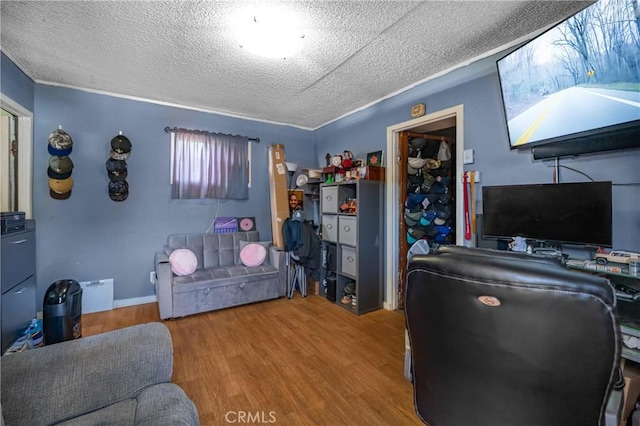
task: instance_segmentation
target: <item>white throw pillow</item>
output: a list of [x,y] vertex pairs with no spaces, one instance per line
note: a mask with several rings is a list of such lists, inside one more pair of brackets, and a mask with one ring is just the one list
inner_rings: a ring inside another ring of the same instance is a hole
[[267,250],[263,245],[256,243],[250,243],[245,246],[240,252],[240,259],[243,265],[249,267],[253,267],[262,265],[266,258],[267,254]]
[[173,273],[176,275],[181,276],[192,274],[196,270],[197,266],[197,257],[191,250],[187,249],[176,249],[171,252],[169,259]]

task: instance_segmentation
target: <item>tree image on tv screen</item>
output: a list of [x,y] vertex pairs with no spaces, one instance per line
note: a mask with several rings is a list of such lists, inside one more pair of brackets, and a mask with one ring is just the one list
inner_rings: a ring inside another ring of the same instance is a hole
[[498,68],[511,146],[518,146],[635,121],[640,121],[640,15],[640,5],[638,0],[600,0],[498,61]]

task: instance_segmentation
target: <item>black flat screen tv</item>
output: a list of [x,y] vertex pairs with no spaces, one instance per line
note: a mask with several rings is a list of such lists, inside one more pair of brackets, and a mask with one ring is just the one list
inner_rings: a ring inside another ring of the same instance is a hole
[[499,59],[497,66],[509,141],[511,149],[561,143],[567,155],[640,146],[640,39],[640,30],[630,0],[600,0]]
[[612,247],[612,182],[590,182],[585,183],[535,184],[526,185],[486,186],[482,188],[483,224],[483,238],[509,239],[518,236],[542,242],[564,243],[605,247]]

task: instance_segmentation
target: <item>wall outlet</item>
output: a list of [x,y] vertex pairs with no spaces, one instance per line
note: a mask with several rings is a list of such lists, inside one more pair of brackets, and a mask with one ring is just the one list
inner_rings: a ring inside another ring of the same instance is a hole
[[463,164],[470,164],[474,163],[474,153],[473,149],[465,149],[463,152]]
[[156,282],[157,276],[156,278],[156,273],[155,271],[151,271],[150,274],[150,282],[151,284],[155,284]]

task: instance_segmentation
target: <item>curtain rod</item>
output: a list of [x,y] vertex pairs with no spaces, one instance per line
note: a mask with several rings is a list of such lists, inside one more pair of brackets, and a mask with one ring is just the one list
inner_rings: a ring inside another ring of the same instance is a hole
[[[215,132],[213,132],[201,130],[194,130],[181,128],[173,127],[175,128],[166,127],[165,126],[164,131],[168,133],[180,131],[202,134],[218,134]],[[248,137],[248,141],[253,141],[257,143],[260,143],[260,138],[254,138]]]

